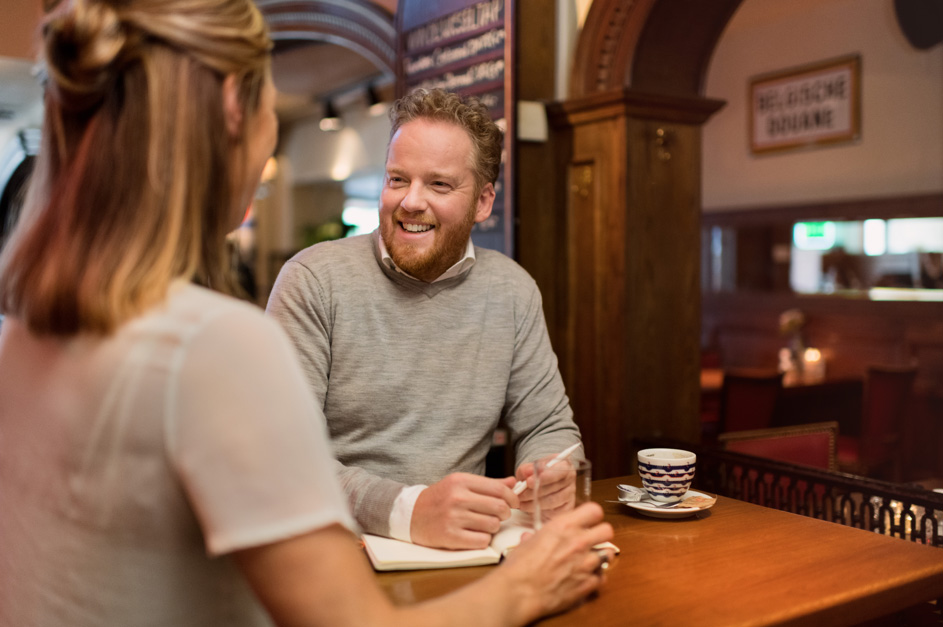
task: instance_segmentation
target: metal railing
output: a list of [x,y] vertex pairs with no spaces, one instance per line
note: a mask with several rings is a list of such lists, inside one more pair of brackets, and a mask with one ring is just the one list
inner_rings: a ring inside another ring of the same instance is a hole
[[943,548],[943,494],[908,484],[899,484],[757,457],[684,442],[658,438],[642,438],[634,441],[639,448],[671,447],[694,451],[697,455],[697,468],[693,486],[697,489],[760,505]]

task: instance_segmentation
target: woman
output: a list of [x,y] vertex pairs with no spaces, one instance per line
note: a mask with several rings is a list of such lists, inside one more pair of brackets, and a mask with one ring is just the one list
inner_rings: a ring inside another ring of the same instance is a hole
[[0,258],[0,304],[7,317],[0,334],[0,625],[232,625],[277,624],[366,625],[376,624],[517,625],[572,605],[601,584],[600,559],[590,547],[612,536],[597,505],[581,508],[551,523],[487,576],[450,596],[410,608],[394,608],[380,591],[351,531],[355,528],[332,473],[324,425],[284,334],[255,308],[192,283],[224,288],[224,234],[236,226],[274,147],[277,127],[269,65],[270,43],[261,17],[251,0],[73,0],[46,21],[43,30],[48,79],[42,147],[20,225]]

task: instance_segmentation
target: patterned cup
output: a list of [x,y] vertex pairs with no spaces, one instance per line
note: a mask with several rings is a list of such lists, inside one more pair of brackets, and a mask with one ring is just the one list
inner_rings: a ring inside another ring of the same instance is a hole
[[657,448],[638,451],[638,469],[643,488],[652,500],[667,503],[673,503],[679,501],[690,488],[695,472],[696,456],[693,452],[677,449]]

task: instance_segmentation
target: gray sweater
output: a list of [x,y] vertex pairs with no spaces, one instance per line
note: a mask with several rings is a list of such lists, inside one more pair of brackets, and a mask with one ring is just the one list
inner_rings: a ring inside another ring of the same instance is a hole
[[430,284],[411,279],[385,267],[379,259],[376,233],[314,245],[295,256],[281,269],[266,311],[281,323],[296,346],[307,378],[326,416],[342,484],[355,517],[365,531],[388,536],[390,514],[394,500],[403,486],[434,483],[453,471],[483,474],[493,431],[502,417],[516,446],[517,465],[560,451],[580,440],[545,326],[539,291],[533,279],[517,264],[499,252],[475,247],[476,263],[462,275]]

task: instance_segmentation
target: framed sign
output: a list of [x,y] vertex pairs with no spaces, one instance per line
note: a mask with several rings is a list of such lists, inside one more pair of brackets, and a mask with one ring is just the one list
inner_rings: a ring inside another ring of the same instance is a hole
[[399,44],[398,57],[397,92],[399,96],[415,88],[441,88],[464,95],[475,95],[487,107],[492,117],[505,132],[501,169],[495,187],[496,195],[491,216],[474,227],[471,237],[476,245],[499,250],[513,257],[513,210],[512,203],[514,115],[512,17],[514,0],[400,0],[397,9]]
[[861,133],[860,56],[855,55],[820,63],[763,75],[751,79],[749,87],[750,109],[749,129],[751,152],[755,154],[856,140]]

